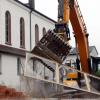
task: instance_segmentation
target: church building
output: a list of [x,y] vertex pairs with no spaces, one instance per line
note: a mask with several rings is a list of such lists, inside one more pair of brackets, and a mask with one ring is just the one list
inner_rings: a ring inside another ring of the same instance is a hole
[[16,88],[19,88],[18,83],[19,85],[20,77],[20,58],[23,65],[21,66],[24,66],[26,52],[30,52],[38,42],[49,29],[54,29],[55,23],[56,22],[43,14],[35,10],[35,7],[34,0],[29,0],[27,5],[17,0],[0,0],[0,84],[2,84]]

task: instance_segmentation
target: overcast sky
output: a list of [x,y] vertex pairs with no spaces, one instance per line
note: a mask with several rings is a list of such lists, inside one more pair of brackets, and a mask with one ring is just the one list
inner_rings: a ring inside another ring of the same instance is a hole
[[[96,46],[97,50],[99,53],[100,56],[100,43],[99,45],[100,41],[100,11],[99,13],[100,5],[100,0],[77,0],[79,3],[79,7],[80,5],[81,11],[82,13],[86,24],[89,35],[89,44],[92,45]],[[37,10],[51,18],[55,20],[57,20],[57,9],[58,3],[57,1],[59,0],[35,0],[35,6],[36,10]],[[73,47],[74,45],[73,38],[72,39],[71,44]],[[23,2],[28,2],[28,0],[19,0]],[[72,38],[73,36],[73,34],[72,36],[71,34]]]

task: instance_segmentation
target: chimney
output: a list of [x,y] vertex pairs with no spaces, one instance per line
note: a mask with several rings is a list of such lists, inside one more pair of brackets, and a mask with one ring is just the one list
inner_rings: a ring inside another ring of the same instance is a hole
[[35,8],[35,0],[29,0],[29,5],[32,10],[36,9]]

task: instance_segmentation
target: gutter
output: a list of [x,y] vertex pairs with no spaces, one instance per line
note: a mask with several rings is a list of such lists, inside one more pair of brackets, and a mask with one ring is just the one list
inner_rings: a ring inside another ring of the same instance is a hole
[[32,35],[31,28],[32,24],[31,26],[32,21],[31,23],[31,19],[32,9],[30,12],[30,52],[32,48],[32,40],[31,42],[32,38],[31,40]]

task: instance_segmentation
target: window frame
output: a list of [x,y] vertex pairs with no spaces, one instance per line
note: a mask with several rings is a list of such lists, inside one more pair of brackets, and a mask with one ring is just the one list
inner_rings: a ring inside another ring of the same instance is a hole
[[5,14],[5,44],[10,45],[11,45],[11,13],[8,11],[6,11]]
[[20,20],[20,48],[24,48],[25,50],[25,21],[23,17],[21,17]]
[[17,75],[21,75],[21,57],[17,57]]
[[35,45],[38,43],[39,39],[39,28],[38,24],[35,24]]
[[43,33],[43,37],[46,33],[46,28],[44,26],[42,31]]

